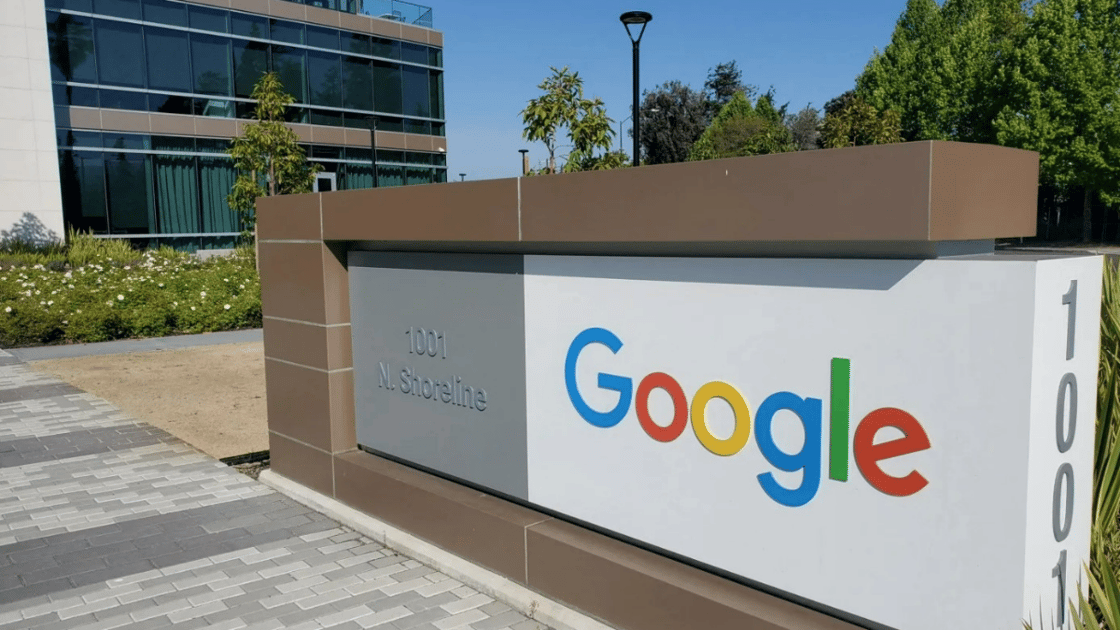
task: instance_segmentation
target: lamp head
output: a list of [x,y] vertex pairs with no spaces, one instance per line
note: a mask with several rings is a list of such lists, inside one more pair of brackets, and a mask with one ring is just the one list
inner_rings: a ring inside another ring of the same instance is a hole
[[[629,11],[620,15],[620,19],[627,31],[629,37],[634,44],[638,44],[645,30],[646,24],[652,20],[652,15],[644,11]],[[641,25],[641,29],[635,37],[631,30],[631,25]]]

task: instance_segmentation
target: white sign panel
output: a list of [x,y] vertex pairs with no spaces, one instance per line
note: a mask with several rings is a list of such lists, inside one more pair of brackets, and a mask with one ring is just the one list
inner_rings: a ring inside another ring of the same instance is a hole
[[1013,630],[1029,619],[1037,628],[1069,625],[1066,601],[1075,595],[1088,549],[1101,268],[1101,258],[1016,259],[996,256],[920,261],[527,257],[524,265],[528,501],[875,624],[907,630],[967,627]]

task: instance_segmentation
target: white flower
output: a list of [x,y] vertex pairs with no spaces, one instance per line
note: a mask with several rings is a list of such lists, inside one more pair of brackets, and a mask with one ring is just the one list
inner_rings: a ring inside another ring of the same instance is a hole
[[118,294],[117,298],[119,302],[124,300],[124,298],[123,294]]
[[231,306],[230,304],[225,304],[224,307],[225,310],[230,310]]
[[73,289],[76,287],[72,284],[71,284],[67,286],[69,289]]
[[131,267],[127,265],[123,267],[125,271],[126,270],[130,270],[131,268]]
[[106,304],[111,307],[113,304],[114,303],[110,300],[111,301],[107,301]]
[[68,325],[68,320],[63,320],[62,323],[64,325]]
[[165,287],[164,286],[164,283],[160,283],[157,285],[161,288]]
[[194,311],[196,310],[196,307],[192,306],[191,305],[191,310]]
[[82,313],[81,309],[77,309],[76,312],[78,314]]
[[206,297],[206,293],[205,291],[201,291],[200,293],[201,297],[205,298]]
[[9,306],[8,305],[5,309],[6,314],[7,313],[10,313],[12,310],[13,309]]
[[54,304],[54,302],[55,301],[51,300],[47,302],[48,307],[49,306]]

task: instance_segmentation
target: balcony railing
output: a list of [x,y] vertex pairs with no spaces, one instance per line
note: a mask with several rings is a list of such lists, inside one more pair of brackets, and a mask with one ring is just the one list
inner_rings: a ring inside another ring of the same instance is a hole
[[433,27],[432,8],[399,0],[358,0],[358,12],[373,17],[395,21],[429,28]]
[[289,0],[297,3],[346,12],[366,15],[429,28],[433,27],[432,8],[400,0]]

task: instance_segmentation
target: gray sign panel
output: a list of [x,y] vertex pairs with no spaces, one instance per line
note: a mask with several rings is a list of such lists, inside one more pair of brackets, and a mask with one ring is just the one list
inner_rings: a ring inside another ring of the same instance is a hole
[[349,252],[349,263],[357,434],[359,445],[522,499],[528,499],[526,428],[524,287],[522,256],[498,255]]

